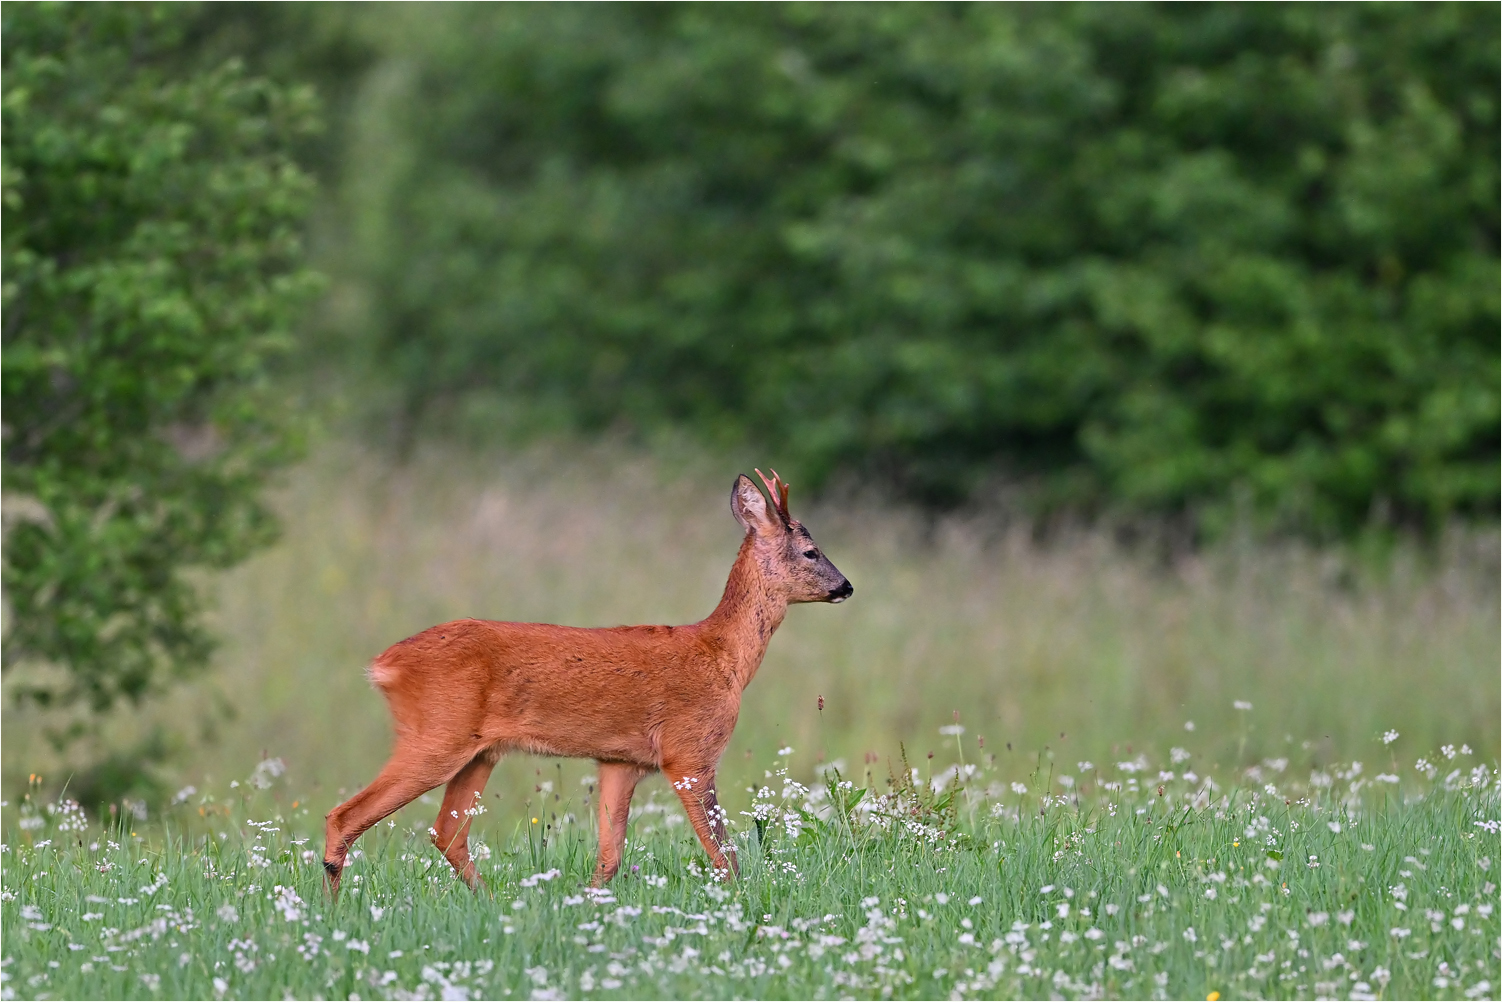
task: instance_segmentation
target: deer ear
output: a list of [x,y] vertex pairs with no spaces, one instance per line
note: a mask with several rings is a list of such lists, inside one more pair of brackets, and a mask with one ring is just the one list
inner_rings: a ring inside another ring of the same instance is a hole
[[730,500],[730,506],[733,515],[746,531],[764,533],[778,526],[778,522],[773,515],[769,505],[762,493],[746,475],[742,474],[737,479],[732,489]]

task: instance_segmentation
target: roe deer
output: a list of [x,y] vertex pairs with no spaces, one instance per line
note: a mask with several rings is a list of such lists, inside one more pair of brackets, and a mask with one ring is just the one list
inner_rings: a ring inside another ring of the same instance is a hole
[[736,723],[742,693],[757,671],[772,636],[793,602],[842,602],[854,589],[787,511],[788,488],[774,472],[771,482],[758,470],[771,504],[747,476],[739,476],[731,492],[731,511],[746,532],[721,600],[706,620],[682,627],[647,626],[588,629],[467,619],[436,626],[392,646],[373,661],[368,675],[387,700],[395,728],[395,751],[372,784],[327,814],[325,865],[330,893],[337,894],[346,855],[354,841],[376,823],[439,784],[448,783],[432,837],[459,877],[475,888],[480,882],[466,846],[472,811],[496,762],[508,750],[597,759],[599,848],[593,883],[599,887],[612,878],[621,864],[630,800],[639,780],[658,769],[668,776],[716,870],[737,871],[715,792],[716,768]]

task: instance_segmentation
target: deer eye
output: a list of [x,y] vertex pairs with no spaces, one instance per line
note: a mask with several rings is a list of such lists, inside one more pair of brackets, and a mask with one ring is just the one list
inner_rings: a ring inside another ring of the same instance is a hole
[[810,559],[816,559],[820,553],[815,549],[804,551],[803,556]]

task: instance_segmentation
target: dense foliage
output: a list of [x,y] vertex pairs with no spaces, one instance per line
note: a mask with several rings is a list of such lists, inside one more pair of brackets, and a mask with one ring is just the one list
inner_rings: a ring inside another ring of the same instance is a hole
[[19,693],[49,704],[82,701],[99,710],[123,696],[138,699],[163,677],[204,665],[211,643],[199,620],[199,596],[184,570],[229,565],[272,537],[275,525],[256,495],[268,472],[292,456],[296,443],[288,412],[270,377],[273,358],[290,347],[289,323],[314,281],[302,263],[301,232],[311,185],[287,154],[289,144],[312,125],[312,94],[250,77],[234,62],[199,68],[183,46],[191,9],[149,4],[76,5],[18,4],[4,8],[3,164],[5,593],[8,609],[4,668],[34,662],[68,670],[30,675]]
[[347,155],[348,269],[369,299],[349,343],[399,389],[409,419],[442,412],[494,430],[686,427],[714,442],[752,442],[807,484],[847,471],[878,475],[929,501],[954,502],[1002,475],[1045,505],[1188,514],[1209,531],[1240,515],[1323,536],[1378,521],[1434,526],[1452,513],[1493,516],[1498,502],[1498,34],[1496,5],[1385,5],[1028,5],[476,6],[409,14],[372,9],[365,28],[382,53],[359,102]]

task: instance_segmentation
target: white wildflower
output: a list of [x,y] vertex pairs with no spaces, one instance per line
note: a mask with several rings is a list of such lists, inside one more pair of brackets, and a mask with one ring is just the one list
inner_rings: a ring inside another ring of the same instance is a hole
[[556,868],[552,868],[546,871],[534,874],[520,881],[520,886],[528,888],[536,887],[541,882],[549,882],[561,875],[561,871]]
[[284,774],[286,770],[286,764],[280,757],[263,759],[255,768],[247,781],[249,785],[257,789],[268,789],[276,778]]
[[290,923],[300,921],[303,914],[304,902],[293,888],[280,885],[275,885],[273,892],[275,896],[273,900],[273,906],[282,916],[285,921]]

